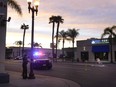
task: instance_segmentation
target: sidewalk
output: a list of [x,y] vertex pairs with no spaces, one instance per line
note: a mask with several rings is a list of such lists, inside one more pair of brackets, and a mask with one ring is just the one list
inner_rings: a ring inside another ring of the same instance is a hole
[[25,79],[27,80],[23,79],[22,78],[21,73],[17,72],[8,71],[8,72],[10,76],[10,82],[6,84],[0,84],[0,87],[80,87],[80,85],[70,80],[69,80],[58,78],[47,76],[39,75],[35,75],[36,78],[34,79]]

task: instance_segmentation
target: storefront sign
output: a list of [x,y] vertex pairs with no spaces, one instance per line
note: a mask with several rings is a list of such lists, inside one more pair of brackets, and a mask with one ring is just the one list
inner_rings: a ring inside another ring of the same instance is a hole
[[93,40],[92,39],[91,44],[108,44],[109,42],[109,40],[107,39],[103,39],[99,40]]
[[110,45],[99,45],[97,46],[92,46],[92,52],[109,52],[110,51],[109,46]]

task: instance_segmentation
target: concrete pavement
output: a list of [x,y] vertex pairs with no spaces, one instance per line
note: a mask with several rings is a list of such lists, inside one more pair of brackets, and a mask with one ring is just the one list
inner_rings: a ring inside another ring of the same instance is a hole
[[21,73],[17,72],[10,71],[6,71],[9,73],[10,77],[10,82],[9,83],[1,84],[0,83],[0,87],[80,87],[80,85],[70,80],[63,79],[54,77],[39,75],[35,75],[36,79],[22,79]]

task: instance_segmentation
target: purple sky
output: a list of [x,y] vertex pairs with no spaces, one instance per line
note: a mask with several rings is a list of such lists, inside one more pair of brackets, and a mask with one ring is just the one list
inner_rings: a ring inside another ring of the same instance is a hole
[[[71,28],[79,29],[79,36],[75,39],[77,40],[81,40],[90,38],[94,37],[96,38],[100,38],[103,31],[106,27],[111,27],[116,24],[116,0],[40,0],[40,3],[37,16],[35,16],[35,37],[34,41],[42,44],[43,47],[48,48],[50,47],[52,30],[52,24],[48,24],[49,22],[49,17],[51,17],[53,15],[60,15],[64,19],[64,23],[60,25],[60,30],[68,30],[69,28],[73,29]],[[20,26],[24,23],[29,25],[30,27],[26,34],[26,40],[25,44],[26,44],[30,43],[31,35],[30,37],[31,27],[31,14],[28,13],[28,8],[27,1],[25,0],[16,0],[21,6],[22,7],[23,15],[21,18],[15,11],[10,8],[8,10],[8,16],[12,17],[11,22],[8,23],[7,30],[7,36],[6,41],[7,39],[7,45],[13,45],[14,42],[20,40],[22,40],[23,31],[20,28]],[[66,42],[65,45],[66,47],[70,47],[72,46],[71,42]],[[59,48],[61,48],[62,47],[60,42]],[[11,39],[12,37],[12,41]]]

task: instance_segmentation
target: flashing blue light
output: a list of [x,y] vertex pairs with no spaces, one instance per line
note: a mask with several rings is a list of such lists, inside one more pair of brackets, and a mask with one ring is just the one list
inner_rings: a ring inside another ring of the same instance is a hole
[[39,56],[39,52],[34,52],[33,56]]
[[45,55],[41,52],[34,52],[33,56],[42,56]]

